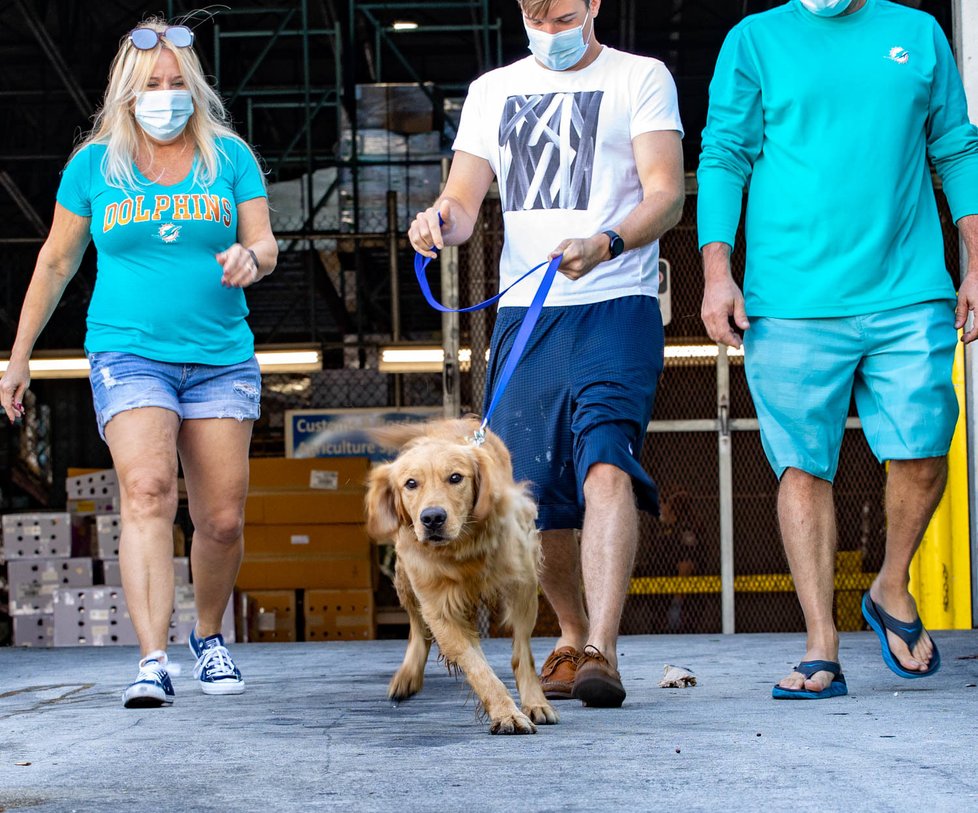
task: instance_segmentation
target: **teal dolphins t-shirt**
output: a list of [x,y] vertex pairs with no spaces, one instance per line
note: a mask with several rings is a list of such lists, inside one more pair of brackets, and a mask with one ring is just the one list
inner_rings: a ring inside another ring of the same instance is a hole
[[152,183],[136,172],[138,188],[123,189],[107,185],[102,168],[107,146],[91,143],[75,154],[64,170],[57,196],[58,203],[80,217],[91,218],[91,232],[98,254],[96,283],[87,315],[86,349],[90,352],[120,351],[164,362],[227,365],[243,362],[254,354],[254,339],[246,320],[248,312],[243,289],[222,287],[222,268],[214,256],[237,241],[237,205],[267,195],[260,170],[248,147],[238,138],[223,137],[216,140],[219,165],[216,179],[206,187],[194,182],[193,169],[184,180],[169,186]]

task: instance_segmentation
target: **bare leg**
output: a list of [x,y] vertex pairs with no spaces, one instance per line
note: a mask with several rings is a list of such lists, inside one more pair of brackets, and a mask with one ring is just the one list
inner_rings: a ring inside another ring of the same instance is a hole
[[[879,573],[870,590],[872,599],[891,615],[901,620],[912,621],[917,618],[916,605],[908,590],[910,564],[930,520],[943,494],[947,479],[947,463],[945,457],[890,462],[886,491],[887,533],[885,558]],[[911,671],[927,671],[933,652],[933,644],[925,630],[911,652],[900,638],[888,632],[887,637],[891,650],[904,669]]]
[[584,484],[586,509],[581,541],[581,559],[588,613],[591,623],[586,643],[598,649],[607,659],[613,668],[617,668],[617,638],[634,562],[638,535],[638,519],[630,475],[610,464],[598,463],[591,466]]
[[541,537],[543,559],[540,575],[540,584],[546,597],[556,613],[562,634],[554,648],[569,646],[581,651],[587,640],[589,625],[582,592],[581,571],[581,554],[575,529],[543,531]]
[[120,483],[121,509],[120,570],[128,608],[139,642],[142,658],[154,651],[166,651],[174,596],[172,528],[177,506],[177,459],[176,446],[179,418],[174,412],[162,408],[148,407],[124,411],[113,417],[105,427],[105,434]]
[[223,616],[230,598],[243,554],[243,527],[244,505],[248,489],[248,454],[253,422],[214,418],[185,421],[179,435],[179,447],[188,494],[189,509],[194,526],[191,554],[198,619],[197,635],[202,638],[220,632]]
[[[803,660],[838,660],[838,634],[833,617],[835,554],[837,543],[832,484],[798,469],[788,468],[782,477],[778,497],[779,522],[786,554],[806,623],[807,635],[806,653]],[[818,692],[828,687],[833,679],[830,673],[823,671],[814,674],[807,680],[797,671],[780,681],[780,687]]]

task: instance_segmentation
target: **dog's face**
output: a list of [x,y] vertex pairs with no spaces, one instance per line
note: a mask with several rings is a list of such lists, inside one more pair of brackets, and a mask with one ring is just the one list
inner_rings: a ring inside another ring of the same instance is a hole
[[469,526],[486,518],[491,506],[491,478],[489,458],[483,450],[470,444],[441,438],[421,437],[408,444],[393,462],[375,468],[371,471],[366,502],[368,532],[376,539],[392,538],[400,527],[410,526],[419,543],[435,546],[446,545],[461,537]]

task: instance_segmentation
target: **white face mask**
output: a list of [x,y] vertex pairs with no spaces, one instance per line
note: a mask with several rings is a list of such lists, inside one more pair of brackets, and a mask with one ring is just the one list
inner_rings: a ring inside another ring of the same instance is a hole
[[853,0],[800,0],[803,6],[812,13],[818,16],[829,17],[836,16],[844,12],[851,4]]
[[557,71],[568,70],[581,61],[587,49],[590,38],[590,33],[586,39],[583,33],[590,12],[589,10],[581,26],[554,34],[550,34],[531,28],[524,23],[529,42],[529,49],[535,58],[547,68]]
[[163,142],[171,141],[180,135],[194,110],[193,98],[188,90],[151,90],[137,93],[134,115],[141,128],[154,139]]

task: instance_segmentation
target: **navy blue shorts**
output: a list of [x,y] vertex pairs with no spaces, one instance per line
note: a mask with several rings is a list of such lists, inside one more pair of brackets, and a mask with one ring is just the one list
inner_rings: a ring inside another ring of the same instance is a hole
[[[582,527],[584,511],[583,483],[590,467],[596,463],[609,463],[630,474],[639,509],[658,515],[658,489],[640,464],[640,453],[653,408],[656,386],[663,367],[664,337],[658,300],[645,296],[633,296],[587,305],[544,308],[530,337],[525,352],[491,418],[490,428],[504,440],[511,452],[516,480],[530,481],[539,506],[538,525],[541,531]],[[492,338],[484,412],[527,308],[500,308]]]

